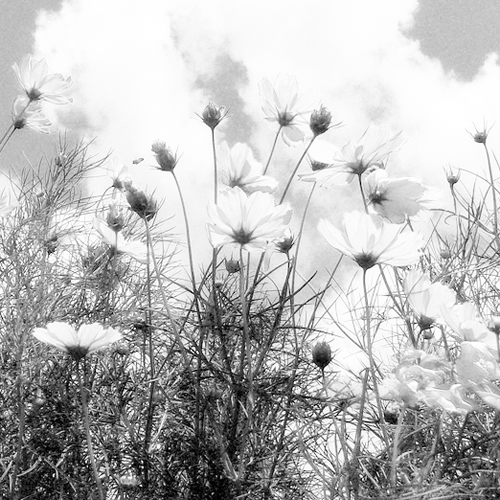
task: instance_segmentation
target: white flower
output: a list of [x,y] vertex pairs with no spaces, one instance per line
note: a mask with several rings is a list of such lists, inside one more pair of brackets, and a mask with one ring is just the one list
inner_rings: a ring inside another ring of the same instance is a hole
[[405,266],[417,262],[420,256],[420,250],[423,245],[423,241],[418,233],[410,232],[402,232],[400,226],[388,223],[379,217],[360,212],[352,212],[344,215],[343,224],[343,230],[338,229],[326,220],[320,220],[318,228],[329,244],[344,254],[350,257],[357,262],[359,266],[366,270],[377,264],[387,264],[395,266]]
[[303,180],[316,182],[323,187],[328,187],[338,185],[338,181],[345,182],[351,182],[355,176],[359,176],[371,168],[383,168],[387,159],[392,152],[399,150],[404,143],[405,139],[400,132],[396,134],[392,134],[386,129],[370,125],[358,141],[351,141],[340,150],[332,159],[328,167],[307,176]]
[[49,344],[64,352],[68,352],[75,360],[79,360],[88,354],[107,347],[110,343],[114,342],[122,338],[122,334],[113,328],[104,328],[101,324],[95,323],[88,325],[81,325],[77,332],[72,325],[61,322],[54,322],[47,324],[46,328],[36,328],[33,333],[36,338],[41,341]]
[[14,129],[21,129],[26,127],[41,133],[48,134],[51,124],[50,120],[45,116],[39,103],[30,101],[24,96],[17,96],[13,102],[12,111],[12,120]]
[[34,101],[42,100],[54,104],[65,104],[72,102],[72,98],[66,96],[74,89],[75,86],[70,77],[65,80],[60,74],[48,74],[48,67],[45,59],[37,60],[28,55],[23,58],[20,68],[15,62],[13,68],[20,84],[26,93],[29,100]]
[[428,328],[433,324],[437,322],[442,322],[441,313],[443,307],[452,307],[456,301],[456,295],[454,291],[439,282],[431,283],[428,277],[419,270],[415,269],[408,272],[403,284],[403,288],[409,303],[418,318],[418,321],[422,329]]
[[221,172],[221,179],[224,184],[232,188],[237,187],[241,188],[245,193],[250,194],[256,191],[271,193],[277,189],[278,184],[276,180],[271,177],[263,175],[263,166],[254,159],[251,149],[245,144],[241,143],[237,143],[230,149],[226,144],[224,159],[224,166]]
[[290,146],[303,140],[309,129],[309,121],[302,116],[311,112],[311,110],[306,110],[300,105],[298,91],[298,84],[295,76],[280,74],[275,80],[274,85],[266,78],[260,81],[259,86],[260,98],[262,109],[265,115],[265,119],[273,124],[277,130],[281,129],[281,134],[285,143]]
[[247,196],[240,188],[236,187],[222,192],[217,205],[211,204],[208,208],[208,213],[211,220],[207,225],[210,243],[216,248],[227,244],[240,246],[246,250],[265,249],[268,245],[277,241],[283,237],[288,223],[291,217],[292,211],[288,204],[284,204],[276,206],[272,195],[258,191]]
[[93,226],[100,236],[102,241],[114,248],[117,253],[125,253],[139,262],[143,263],[147,263],[147,248],[145,244],[139,241],[126,241],[121,233],[115,231],[107,225],[107,223],[101,219],[95,218],[93,222]]
[[377,169],[372,172],[365,178],[366,188],[366,194],[368,201],[376,212],[394,223],[404,223],[407,217],[416,215],[421,209],[429,209],[437,207],[436,200],[432,200],[427,189],[421,182],[416,179],[408,178],[389,178],[385,170]]

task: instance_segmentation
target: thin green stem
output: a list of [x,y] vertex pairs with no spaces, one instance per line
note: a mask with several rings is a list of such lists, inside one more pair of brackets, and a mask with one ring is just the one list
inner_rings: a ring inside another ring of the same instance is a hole
[[5,147],[16,130],[12,124],[7,130],[7,131],[4,135],[0,141],[0,154],[2,153]]
[[266,174],[268,169],[277,144],[277,142],[283,127],[281,124],[275,136],[271,151],[269,156],[265,167],[263,171],[263,175],[265,175]]
[[218,200],[218,173],[217,158],[216,151],[215,134],[215,130],[213,127],[211,130],[212,154],[213,154],[214,174],[214,203],[217,204]]
[[360,191],[364,207],[366,213],[368,214],[368,207],[363,187],[362,180],[362,174],[358,174],[358,179]]
[[493,209],[493,232],[495,240],[497,245],[497,249],[500,250],[500,237],[498,233],[498,214],[496,193],[495,184],[492,167],[491,160],[488,148],[485,141],[483,144],[487,160],[487,162],[490,179],[492,193]]
[[76,362],[78,380],[81,399],[81,403],[84,420],[89,458],[92,468],[100,499],[105,500],[105,496],[99,475],[93,449],[92,440],[90,430],[90,422],[86,389],[81,370],[81,365],[80,367],[81,360]]
[[290,176],[286,185],[283,193],[280,200],[279,204],[282,204],[285,198],[292,181],[298,169],[309,150],[317,136],[313,136],[309,143],[305,149]]

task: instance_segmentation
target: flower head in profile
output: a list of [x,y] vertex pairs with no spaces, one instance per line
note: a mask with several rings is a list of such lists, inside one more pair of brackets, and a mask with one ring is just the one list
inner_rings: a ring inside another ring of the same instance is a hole
[[366,187],[366,195],[370,204],[376,212],[393,223],[404,223],[407,217],[415,215],[424,209],[429,209],[437,207],[436,201],[431,198],[427,189],[421,182],[416,179],[408,178],[389,178],[385,170],[377,169],[370,173],[365,179]]
[[44,114],[39,103],[31,103],[25,96],[17,96],[13,103],[12,110],[12,121],[14,129],[29,128],[37,132],[48,134],[50,130],[51,122]]
[[419,234],[414,232],[402,232],[400,226],[384,222],[380,217],[360,212],[352,212],[344,215],[343,228],[339,229],[325,219],[320,220],[317,228],[331,246],[353,259],[364,271],[378,264],[387,264],[395,266],[404,266],[412,264],[418,261],[423,242]]
[[316,343],[312,350],[312,358],[314,363],[323,371],[326,367],[331,362],[332,358],[332,353],[330,345],[326,341]]
[[312,132],[315,137],[322,134],[326,132],[330,129],[335,128],[341,125],[341,122],[331,124],[332,118],[331,112],[327,108],[322,105],[320,105],[319,109],[316,109],[311,113],[309,125]]
[[147,248],[145,244],[139,241],[127,241],[121,232],[116,230],[116,228],[108,225],[103,219],[95,218],[93,222],[93,226],[103,242],[113,248],[116,253],[126,254],[141,263],[147,263]]
[[205,124],[213,130],[215,129],[226,116],[227,112],[223,106],[218,106],[212,102],[210,102],[205,108],[201,116],[200,117]]
[[33,335],[39,340],[55,347],[60,350],[69,353],[77,362],[88,354],[104,348],[110,344],[121,339],[123,334],[112,328],[105,328],[101,325],[97,323],[81,325],[77,332],[73,326],[63,322],[54,322],[47,324],[46,328],[35,328]]
[[269,176],[263,176],[263,166],[254,159],[251,149],[245,144],[241,143],[237,143],[230,149],[226,147],[221,174],[221,180],[226,186],[241,188],[245,193],[250,194],[256,191],[271,193],[277,189],[278,184],[276,180]]
[[148,221],[154,218],[158,208],[155,200],[139,188],[135,187],[133,183],[129,181],[124,183],[124,187],[126,198],[131,210],[135,212],[140,217]]
[[417,269],[413,269],[407,274],[403,283],[403,289],[408,301],[416,316],[420,327],[424,330],[429,328],[436,323],[442,323],[442,308],[450,308],[456,303],[456,295],[454,291],[448,287],[438,282],[431,283],[429,278]]
[[272,195],[257,191],[247,196],[242,189],[236,187],[222,192],[217,205],[213,204],[209,205],[208,210],[210,221],[207,226],[210,243],[216,248],[225,245],[237,245],[247,250],[264,249],[281,238],[284,234],[293,210],[286,204],[276,206]]
[[493,125],[492,125],[488,127],[485,119],[483,122],[483,129],[478,129],[475,124],[474,127],[475,131],[474,133],[470,132],[468,132],[469,134],[476,143],[482,144],[486,144],[489,133],[492,129]]
[[308,130],[308,121],[303,117],[311,111],[304,109],[301,105],[298,90],[298,84],[295,76],[281,74],[275,79],[274,86],[267,77],[260,81],[259,87],[261,106],[265,115],[265,119],[273,125],[277,130],[281,130],[281,134],[285,143],[290,146],[295,144],[303,140]]
[[29,101],[37,101],[42,100],[54,104],[67,104],[73,100],[67,95],[72,92],[75,86],[70,77],[65,80],[60,74],[48,74],[48,67],[45,59],[37,60],[28,55],[23,58],[20,67],[15,63],[13,68],[20,84],[28,97]]
[[358,141],[351,141],[340,150],[331,160],[328,167],[303,177],[301,180],[317,182],[324,187],[328,187],[338,185],[339,178],[344,182],[350,182],[356,177],[373,168],[384,168],[387,160],[391,153],[397,151],[404,144],[405,140],[401,132],[392,135],[387,129],[370,125]]

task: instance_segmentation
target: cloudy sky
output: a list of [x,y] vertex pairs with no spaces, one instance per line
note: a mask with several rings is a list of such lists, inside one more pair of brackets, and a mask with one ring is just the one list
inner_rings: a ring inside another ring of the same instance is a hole
[[[103,155],[110,150],[125,163],[142,156],[147,160],[135,168],[134,175],[144,186],[166,200],[163,209],[168,216],[180,213],[176,193],[168,175],[147,170],[152,140],[162,139],[182,156],[176,171],[189,201],[194,231],[198,236],[198,257],[208,256],[205,238],[205,207],[210,198],[212,173],[209,130],[197,117],[209,100],[230,108],[229,117],[217,135],[220,140],[248,142],[258,160],[265,162],[274,137],[264,122],[259,103],[258,82],[266,76],[272,80],[281,72],[296,75],[301,89],[323,103],[344,126],[328,132],[326,139],[339,146],[359,137],[370,123],[387,126],[394,131],[403,130],[408,139],[404,148],[392,157],[387,169],[391,175],[412,175],[447,194],[443,166],[448,165],[477,171],[483,167],[482,149],[473,143],[466,131],[497,120],[500,109],[500,3],[496,0],[318,0],[312,3],[295,0],[210,0],[16,0],[3,0],[0,36],[0,101],[3,111],[0,126],[9,126],[11,101],[18,91],[11,65],[27,53],[46,58],[52,72],[71,75],[77,85],[73,103],[52,116],[57,125],[52,136],[40,138],[26,130],[16,136],[1,160],[2,169],[21,168],[26,156],[34,162],[41,152],[52,155],[57,128],[94,140],[95,151]],[[354,188],[318,190],[310,213],[308,240],[322,238],[314,231],[318,216],[335,219],[357,195]],[[291,169],[301,150],[280,143],[269,172],[283,179]],[[290,196],[298,215],[311,186],[297,181]],[[332,268],[337,253],[325,247],[322,259],[316,259],[307,271],[320,264]],[[500,123],[491,132],[491,147],[499,145]],[[182,232],[182,219],[174,218],[177,229]]]

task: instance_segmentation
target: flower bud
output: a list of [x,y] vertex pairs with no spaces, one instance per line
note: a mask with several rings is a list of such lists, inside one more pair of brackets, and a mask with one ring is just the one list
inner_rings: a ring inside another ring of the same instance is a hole
[[314,135],[315,136],[321,135],[327,131],[330,127],[332,116],[330,112],[321,104],[319,110],[314,110],[311,115],[310,120],[310,128]]
[[277,251],[283,253],[288,254],[295,242],[294,238],[290,230],[288,229],[287,228],[285,236],[276,242],[276,247]]
[[229,274],[233,274],[239,272],[240,270],[240,264],[238,260],[232,259],[226,259],[225,262],[225,267]]
[[115,204],[111,204],[109,208],[109,212],[108,212],[106,221],[108,225],[111,229],[117,233],[123,229],[125,225],[125,219],[122,211]]
[[149,221],[156,215],[157,207],[156,203],[153,198],[149,197],[141,190],[133,186],[131,182],[125,183],[126,197],[132,211],[133,211],[142,218]]
[[326,366],[331,362],[332,358],[332,352],[330,347],[328,343],[324,341],[316,343],[312,350],[312,358],[314,363],[323,371]]
[[155,153],[157,162],[159,166],[162,171],[172,172],[177,164],[178,160],[177,158],[166,145],[165,141],[156,140],[152,145],[151,149]]
[[498,316],[492,316],[487,325],[488,329],[495,333],[496,335],[500,335],[500,317]]
[[211,101],[205,108],[202,114],[201,118],[203,122],[213,130],[217,127],[219,123],[223,120],[227,113],[223,106],[218,106]]
[[448,183],[452,186],[457,183],[459,182],[461,174],[460,169],[455,172],[454,172],[451,167],[447,170],[445,168],[445,171]]

